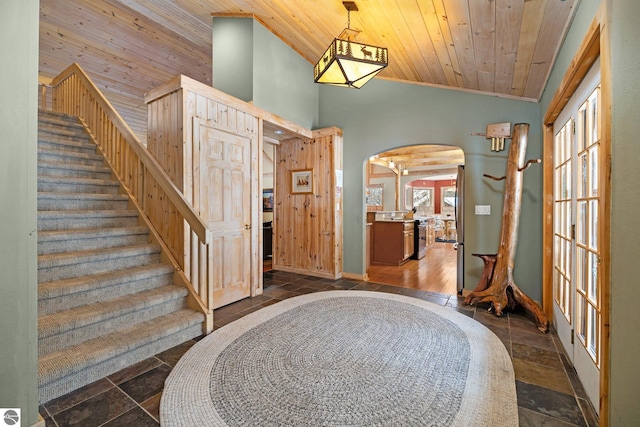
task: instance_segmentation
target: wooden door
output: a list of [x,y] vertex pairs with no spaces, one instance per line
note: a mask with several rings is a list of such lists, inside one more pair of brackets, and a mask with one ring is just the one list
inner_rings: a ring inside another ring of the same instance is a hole
[[215,128],[212,122],[194,119],[194,138],[199,146],[199,159],[194,159],[194,164],[199,166],[199,188],[196,194],[199,213],[207,224],[212,235],[213,267],[213,307],[217,308],[250,296],[251,290],[252,244],[251,205],[251,146],[253,142],[251,138]]

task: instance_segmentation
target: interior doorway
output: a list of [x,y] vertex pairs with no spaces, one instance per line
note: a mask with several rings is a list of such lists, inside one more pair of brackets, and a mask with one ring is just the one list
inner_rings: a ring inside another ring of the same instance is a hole
[[373,282],[452,295],[457,294],[462,276],[463,233],[458,231],[462,223],[462,209],[463,191],[458,186],[463,182],[458,167],[464,165],[464,153],[460,148],[440,145],[422,145],[405,147],[378,153],[365,162],[366,174],[365,195],[367,211],[366,232],[366,270],[368,279]]
[[275,198],[276,195],[274,175],[276,162],[276,141],[265,141],[263,145],[262,158],[262,251],[263,271],[268,271],[272,269],[273,247],[273,229]]

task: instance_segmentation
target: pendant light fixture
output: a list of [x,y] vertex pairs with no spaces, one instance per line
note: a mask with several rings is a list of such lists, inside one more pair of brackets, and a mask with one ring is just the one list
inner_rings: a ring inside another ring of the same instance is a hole
[[358,11],[357,5],[353,2],[346,1],[342,2],[348,13],[348,21],[347,28],[334,40],[314,67],[314,81],[318,83],[355,88],[360,88],[388,65],[388,53],[387,48],[380,47],[354,42],[353,38],[359,32],[350,28],[350,11]]

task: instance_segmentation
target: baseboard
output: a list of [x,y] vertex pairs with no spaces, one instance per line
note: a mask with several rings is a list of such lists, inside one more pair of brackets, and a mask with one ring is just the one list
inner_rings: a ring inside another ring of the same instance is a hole
[[38,421],[34,424],[33,423],[32,427],[46,427],[46,423],[45,421],[39,413],[38,417]]
[[345,279],[363,281],[369,281],[368,276],[365,272],[365,274],[360,274],[343,272],[341,276]]
[[289,267],[273,264],[273,270],[281,271],[311,276],[329,279],[335,280],[339,279],[343,277],[343,273],[337,273],[335,274],[310,270],[301,269],[297,268]]

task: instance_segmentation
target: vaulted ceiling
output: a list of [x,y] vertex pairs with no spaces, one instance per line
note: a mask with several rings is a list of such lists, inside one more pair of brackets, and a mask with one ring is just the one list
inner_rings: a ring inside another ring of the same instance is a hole
[[[355,2],[359,10],[351,13],[351,28],[362,31],[357,40],[389,48],[389,67],[380,74],[382,78],[413,83],[443,86],[539,100],[559,46],[570,23],[577,0],[361,0]],[[146,47],[125,36],[128,30],[149,31],[158,26],[175,37],[176,47],[185,44],[198,51],[211,47],[211,15],[243,16],[252,15],[282,39],[311,63],[316,61],[335,37],[347,26],[347,12],[341,0],[114,0],[95,1],[69,0],[64,1],[42,0],[41,12],[43,31],[41,38],[45,51],[55,46],[57,38],[69,32],[78,33],[77,42],[104,48],[111,41],[123,50],[137,50]],[[126,33],[120,34],[108,30],[120,27]],[[93,32],[89,26],[92,22],[99,27]]]
[[[381,78],[412,83],[441,86],[536,100],[540,98],[559,46],[568,28],[577,0],[355,0],[359,11],[351,13],[351,28],[360,30],[357,40],[376,46],[388,47],[389,53],[389,67],[380,74]],[[347,13],[341,0],[283,0],[279,1],[259,0],[254,1],[224,0],[215,2],[212,12],[220,14],[251,13],[290,45],[311,63],[315,63],[330,43],[347,25]]]
[[[179,73],[206,83],[211,83],[212,16],[252,16],[273,32],[313,65],[329,44],[347,25],[347,11],[339,0],[40,0],[40,74],[53,77],[73,62],[79,62],[135,130],[141,133],[146,125],[144,93]],[[579,0],[355,0],[359,10],[351,13],[351,28],[360,30],[357,41],[389,48],[389,65],[377,78],[478,92],[535,101],[540,98],[558,50],[567,30]]]

